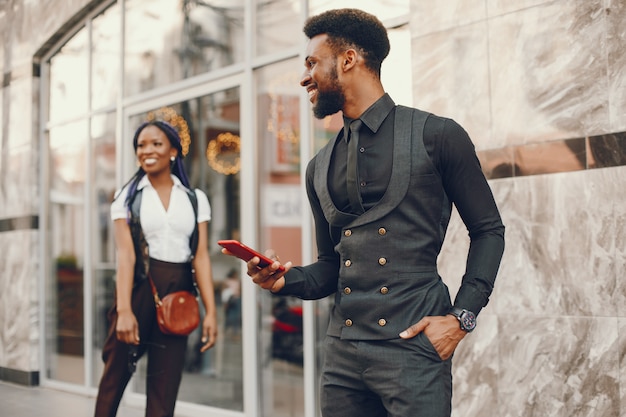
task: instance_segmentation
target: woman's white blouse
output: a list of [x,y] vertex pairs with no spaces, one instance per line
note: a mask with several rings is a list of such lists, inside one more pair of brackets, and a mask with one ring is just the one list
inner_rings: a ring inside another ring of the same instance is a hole
[[[194,214],[192,205],[179,179],[172,175],[174,183],[170,199],[168,210],[166,211],[157,193],[146,176],[140,180],[137,189],[143,189],[140,213],[141,226],[149,248],[150,257],[163,261],[178,263],[186,262],[190,259],[191,251],[189,247],[189,240],[194,228]],[[126,219],[128,215],[128,210],[125,204],[127,193],[127,186],[116,192],[116,197],[111,206],[111,219],[114,221],[118,219]],[[211,211],[207,196],[202,190],[194,189],[198,202],[198,223],[209,221],[211,217]]]

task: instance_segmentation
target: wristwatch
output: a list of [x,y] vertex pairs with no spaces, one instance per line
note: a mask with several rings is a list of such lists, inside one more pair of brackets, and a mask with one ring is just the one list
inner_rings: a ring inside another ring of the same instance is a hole
[[456,307],[452,307],[452,308],[449,314],[451,314],[457,318],[460,324],[461,329],[467,332],[471,332],[475,329],[476,325],[476,319],[475,314],[468,310]]

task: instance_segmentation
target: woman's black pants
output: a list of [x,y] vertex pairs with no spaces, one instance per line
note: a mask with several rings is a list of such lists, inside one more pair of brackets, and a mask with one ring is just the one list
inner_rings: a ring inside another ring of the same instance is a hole
[[[161,332],[156,321],[156,311],[152,291],[148,279],[133,288],[132,301],[132,308],[138,322],[140,338],[140,345],[133,347],[119,341],[116,336],[117,313],[115,302],[109,313],[110,326],[103,350],[102,357],[105,365],[100,384],[95,409],[95,417],[114,417],[125,389],[133,373],[129,365],[129,355],[135,352],[137,359],[147,353],[146,404],[146,417],[172,417],[184,367],[187,337],[167,335]],[[171,263],[150,259],[150,275],[161,297],[171,292],[182,290],[193,290],[193,280],[190,264]]]

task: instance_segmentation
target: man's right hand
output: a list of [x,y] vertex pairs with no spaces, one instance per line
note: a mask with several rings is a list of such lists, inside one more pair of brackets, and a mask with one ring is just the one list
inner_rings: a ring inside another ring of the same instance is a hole
[[279,292],[285,285],[285,280],[284,275],[292,267],[292,262],[288,262],[283,265],[285,269],[283,271],[277,272],[281,264],[278,260],[278,258],[272,250],[268,250],[265,254],[275,261],[272,264],[264,268],[258,266],[260,260],[257,256],[247,262],[247,274],[251,277],[253,282],[262,288],[270,291],[273,293]]

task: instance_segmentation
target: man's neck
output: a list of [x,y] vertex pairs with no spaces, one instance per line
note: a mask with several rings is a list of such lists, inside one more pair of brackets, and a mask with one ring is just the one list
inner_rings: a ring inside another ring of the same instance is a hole
[[356,119],[357,118],[385,94],[382,84],[369,82],[364,85],[357,86],[357,88],[346,91],[346,101],[342,110],[344,115],[352,119]]

